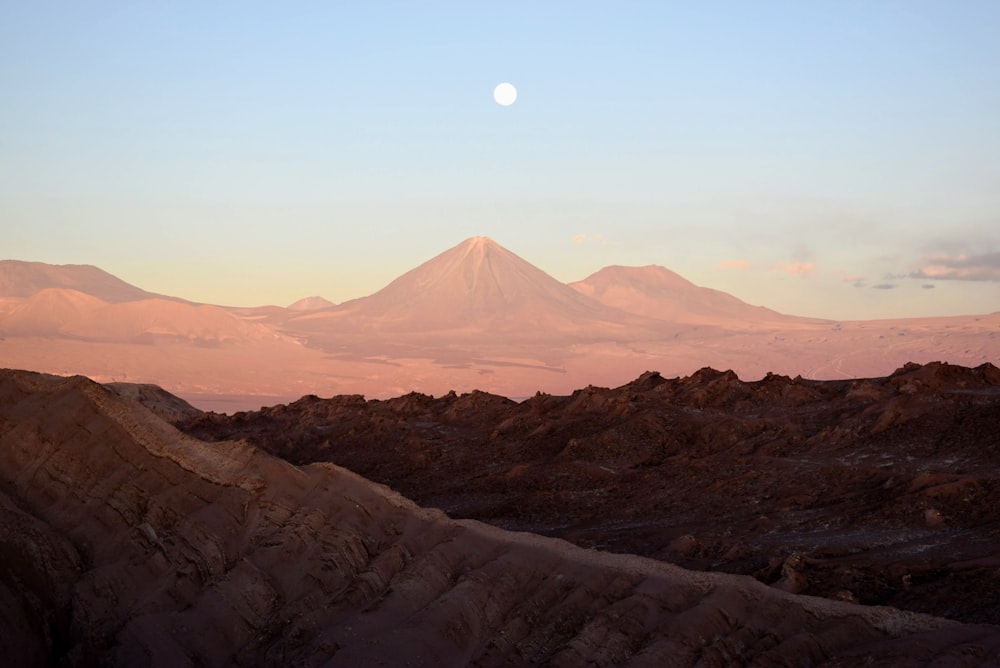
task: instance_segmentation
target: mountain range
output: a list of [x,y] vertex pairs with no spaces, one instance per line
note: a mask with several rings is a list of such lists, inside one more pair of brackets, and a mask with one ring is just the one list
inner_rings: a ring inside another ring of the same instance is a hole
[[607,267],[576,283],[562,283],[487,237],[473,237],[421,264],[371,295],[338,304],[313,296],[288,305],[239,308],[194,303],[181,298],[149,293],[91,265],[49,265],[9,260],[0,262],[0,365],[56,373],[82,373],[101,380],[154,382],[205,407],[224,409],[258,407],[272,398],[291,399],[310,392],[390,396],[414,390],[435,393],[479,388],[519,398],[539,391],[562,392],[587,384],[618,385],[650,368],[665,373],[689,373],[703,366],[731,369],[750,379],[774,372],[817,378],[873,376],[890,372],[908,361],[945,361],[970,365],[997,360],[999,314],[963,317],[842,322],[786,315],[695,284],[661,266]]

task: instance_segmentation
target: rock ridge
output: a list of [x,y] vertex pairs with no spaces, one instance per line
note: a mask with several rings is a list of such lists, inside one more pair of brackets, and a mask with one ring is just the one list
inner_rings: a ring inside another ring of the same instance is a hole
[[[180,435],[132,402],[86,380],[0,370],[0,553],[8,566],[0,574],[0,619],[5,658],[18,662],[119,665],[479,665],[717,665],[739,663],[848,665],[868,658],[873,665],[936,660],[957,663],[999,655],[1000,637],[995,626],[963,624],[911,613],[794,596],[737,575],[689,572],[651,559],[584,550],[560,540],[507,532],[469,520],[454,521],[436,511],[418,511],[395,493],[326,462],[295,467],[261,452],[227,454],[220,469],[211,452],[216,445]],[[16,554],[35,554],[47,575],[40,579],[25,564],[9,560]],[[239,486],[239,480],[262,480],[262,485]],[[164,456],[179,443],[180,456]]]
[[306,397],[296,402],[233,415],[203,414],[178,423],[185,431],[204,439],[244,439],[298,464],[329,460],[398,490],[422,505],[441,508],[453,516],[478,519],[501,527],[561,537],[581,546],[645,555],[690,568],[751,574],[762,582],[832,599],[889,605],[971,622],[1000,623],[1000,605],[988,593],[1000,585],[995,554],[1000,548],[1000,521],[993,511],[1000,503],[1000,371],[990,363],[971,368],[937,362],[906,365],[887,377],[820,381],[770,374],[758,381],[742,381],[734,372],[704,368],[687,377],[668,378],[651,371],[618,388],[587,387],[563,396],[539,394],[520,402],[485,393],[426,395],[414,393],[387,400]]

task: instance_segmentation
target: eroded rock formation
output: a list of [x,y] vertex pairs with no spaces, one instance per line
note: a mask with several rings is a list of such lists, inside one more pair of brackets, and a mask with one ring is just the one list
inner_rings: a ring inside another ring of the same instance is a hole
[[791,595],[743,576],[691,572],[654,560],[578,548],[559,540],[507,532],[473,521],[454,521],[329,463],[294,466],[241,441],[206,443],[180,433],[135,402],[87,380],[0,371],[0,648],[12,664],[227,665],[512,665],[727,665],[751,662],[782,665],[884,665],[935,658],[958,665],[994,660],[1000,651],[997,627],[965,624],[896,610]]
[[421,504],[504,527],[562,537],[582,546],[650,556],[692,568],[743,573],[792,591],[869,604],[884,604],[974,622],[1000,623],[1000,494],[1000,370],[988,364],[973,369],[936,363],[906,366],[886,378],[819,382],[770,374],[759,382],[742,382],[734,373],[704,369],[688,377],[668,379],[651,372],[618,389],[587,387],[567,396],[538,395],[520,403],[478,392],[437,397],[413,394],[386,401],[366,401],[360,396],[306,397],[292,404],[229,416],[206,414],[183,422],[183,428],[202,438],[244,438],[293,462],[331,461],[390,486]]

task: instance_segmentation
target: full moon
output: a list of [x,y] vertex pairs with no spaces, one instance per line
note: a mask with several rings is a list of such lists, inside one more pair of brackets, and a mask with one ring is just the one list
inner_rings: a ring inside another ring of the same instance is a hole
[[493,97],[497,104],[504,106],[509,106],[513,104],[517,97],[517,90],[511,83],[504,82],[497,85],[493,92]]

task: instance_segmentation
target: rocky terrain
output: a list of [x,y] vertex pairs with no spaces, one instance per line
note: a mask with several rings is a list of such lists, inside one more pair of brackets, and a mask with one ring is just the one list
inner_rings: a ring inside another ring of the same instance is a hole
[[[7,665],[563,665],[925,665],[982,665],[1000,658],[1000,628],[991,625],[963,623],[909,612],[795,595],[745,576],[687,571],[662,561],[579,548],[557,539],[507,531],[420,508],[394,492],[330,463],[290,464],[242,441],[205,442],[181,433],[129,396],[148,401],[177,419],[186,408],[151,389],[108,388],[83,378],[0,370],[0,649]],[[360,399],[324,401],[311,398],[281,413],[323,406],[361,416],[351,428],[376,423],[392,413],[367,414]],[[452,407],[498,417],[515,406],[494,396],[445,397]],[[598,404],[615,393],[594,390],[569,398],[539,397],[526,405],[558,414],[575,402]],[[721,399],[708,375],[728,386],[725,375],[701,374],[691,395],[707,411]],[[433,410],[440,400],[410,395],[391,404],[397,413]],[[396,428],[409,421],[414,432],[446,431],[446,414],[434,425],[399,415]],[[639,395],[672,382],[649,375],[627,391]],[[436,451],[442,464],[472,449],[451,438],[452,448]],[[964,388],[973,404],[987,386],[984,381]],[[589,469],[616,469],[604,459],[578,465]],[[592,448],[580,428],[575,447]],[[446,469],[427,461],[424,467],[445,476]],[[466,491],[479,492],[479,482],[466,480]],[[934,375],[916,373],[900,385]],[[570,490],[555,486],[554,498]]]
[[434,397],[413,393],[383,402],[349,395],[323,399],[309,395],[296,402],[229,416],[208,413],[178,420],[181,429],[202,439],[243,439],[295,463],[332,462],[389,486],[421,504],[505,528],[561,537],[582,547],[643,555],[694,569],[743,573],[780,590],[872,605],[888,605],[969,622],[1000,624],[1000,415],[1000,370],[988,363],[974,368],[935,363],[910,364],[883,378],[821,382],[773,375],[747,383],[732,373],[704,369],[688,377],[668,379],[652,372],[616,389],[588,387],[563,397],[540,394],[521,402],[479,392]]

